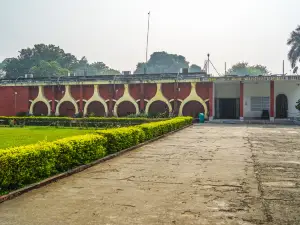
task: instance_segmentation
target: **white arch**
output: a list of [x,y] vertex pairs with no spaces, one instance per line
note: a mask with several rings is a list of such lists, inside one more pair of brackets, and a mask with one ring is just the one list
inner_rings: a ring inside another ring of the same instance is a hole
[[38,94],[38,95],[31,103],[29,111],[30,114],[33,114],[34,105],[38,102],[42,102],[46,104],[48,111],[48,115],[47,113],[48,117],[51,113],[51,107],[48,101],[44,95],[44,87],[42,86],[38,86],[39,89]]
[[157,101],[161,101],[167,104],[169,111],[170,114],[172,111],[172,107],[170,103],[167,99],[163,94],[161,88],[161,83],[157,83],[157,88],[155,96],[151,99],[150,100],[147,104],[146,107],[145,112],[148,114],[150,107],[152,103]]
[[124,84],[124,93],[122,97],[116,101],[115,105],[114,106],[114,112],[113,112],[116,117],[118,116],[118,113],[117,112],[119,104],[123,102],[128,101],[132,103],[133,103],[133,106],[134,104],[136,110],[136,114],[140,113],[139,112],[139,108],[137,103],[134,99],[130,94],[129,91],[128,84]]
[[[184,100],[180,99],[176,99],[177,101],[182,102]],[[171,102],[175,101],[175,99],[172,99],[168,102],[172,103]]]
[[99,91],[99,87],[98,85],[94,85],[94,92],[92,97],[87,101],[86,102],[84,109],[84,115],[88,114],[87,113],[88,107],[90,104],[90,103],[95,102],[100,102],[104,107],[105,112],[105,116],[107,116],[108,112],[108,108],[106,103],[104,99],[100,96]]
[[[86,103],[88,101],[85,99],[81,100]],[[80,102],[80,98],[79,100],[76,100],[76,103]]]
[[62,103],[66,102],[70,102],[74,105],[75,109],[75,114],[77,114],[79,112],[77,103],[76,102],[72,96],[71,97],[70,91],[70,87],[71,86],[67,85],[65,87],[65,92],[63,97],[58,103],[56,107],[56,110],[55,115],[59,116],[59,110]]
[[196,83],[192,83],[191,86],[191,91],[188,97],[183,100],[180,106],[179,112],[179,116],[182,116],[183,114],[183,109],[186,103],[190,102],[191,101],[196,101],[202,104],[203,108],[204,108],[205,116],[206,118],[207,116],[208,111],[207,106],[204,100],[197,94],[196,89]]

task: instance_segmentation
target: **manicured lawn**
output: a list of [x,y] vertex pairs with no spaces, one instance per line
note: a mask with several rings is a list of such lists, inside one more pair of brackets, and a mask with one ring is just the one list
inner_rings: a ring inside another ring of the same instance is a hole
[[26,127],[20,128],[0,127],[0,149],[17,146],[31,144],[36,143],[40,141],[53,141],[61,138],[89,133],[94,132],[93,128],[89,130],[73,128],[65,128],[43,127]]

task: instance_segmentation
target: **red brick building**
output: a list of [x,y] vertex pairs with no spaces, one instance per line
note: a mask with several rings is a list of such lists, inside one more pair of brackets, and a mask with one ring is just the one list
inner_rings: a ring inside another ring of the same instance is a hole
[[253,119],[262,118],[262,112],[266,112],[270,119],[281,118],[292,118],[299,117],[299,112],[295,107],[296,103],[300,98],[300,76],[276,76],[238,77],[234,76],[218,77],[210,77],[203,73],[195,74],[166,74],[105,76],[85,77],[62,77],[58,78],[30,79],[20,78],[15,81],[3,79],[0,83],[0,116],[13,116],[20,112],[28,112],[34,115],[52,115],[73,116],[78,113],[91,114],[98,116],[125,116],[142,112],[153,114],[165,112],[171,114],[197,117],[200,112],[204,113],[207,118],[214,119]]
[[81,112],[86,115],[92,113],[97,116],[125,116],[131,114],[138,114],[139,112],[152,113],[166,112],[178,115],[184,115],[197,116],[200,111],[208,115],[212,107],[209,103],[212,98],[212,83],[205,81],[201,82],[199,77],[206,77],[205,74],[195,74],[183,78],[178,76],[178,74],[170,74],[166,75],[160,75],[100,76],[87,78],[81,77],[71,77],[47,79],[19,79],[16,81],[2,81],[0,88],[0,115],[5,116],[13,116],[20,112],[28,112],[34,115],[53,115],[72,116],[77,113]]

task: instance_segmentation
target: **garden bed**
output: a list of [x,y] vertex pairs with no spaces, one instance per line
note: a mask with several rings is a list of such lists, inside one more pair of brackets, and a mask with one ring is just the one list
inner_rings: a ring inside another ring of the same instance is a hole
[[164,118],[128,118],[106,117],[93,117],[81,118],[59,117],[36,117],[32,116],[28,117],[8,117],[0,116],[0,125],[4,125],[11,126],[15,125],[24,126],[54,126],[59,127],[57,126],[72,127],[105,127],[128,126],[138,125],[140,124],[159,121],[168,120]]
[[22,146],[0,150],[0,193],[4,194],[12,190],[17,189],[59,173],[69,170],[81,165],[84,165],[109,155],[113,154],[168,133],[186,126],[192,124],[192,118],[188,117],[179,117],[177,118],[144,124],[136,126],[95,131],[95,133],[65,138],[51,142],[40,142],[35,144]]

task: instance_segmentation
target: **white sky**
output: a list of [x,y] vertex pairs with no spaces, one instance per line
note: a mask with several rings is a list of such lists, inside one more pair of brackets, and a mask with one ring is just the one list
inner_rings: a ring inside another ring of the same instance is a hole
[[37,43],[53,44],[58,45],[66,51],[72,53],[78,57],[86,56],[90,62],[97,61],[102,61],[113,68],[121,70],[134,70],[137,62],[145,61],[145,52],[147,25],[147,13],[151,10],[149,49],[149,55],[155,51],[166,51],[170,53],[182,54],[190,62],[203,66],[208,51],[211,55],[211,59],[219,71],[224,73],[224,62],[227,61],[227,67],[239,61],[246,61],[252,64],[264,64],[274,73],[282,73],[282,60],[286,60],[286,73],[290,68],[287,58],[288,49],[286,42],[290,33],[300,22],[300,0],[160,0],[0,0],[0,60],[17,55],[17,51],[26,47],[31,47]]

